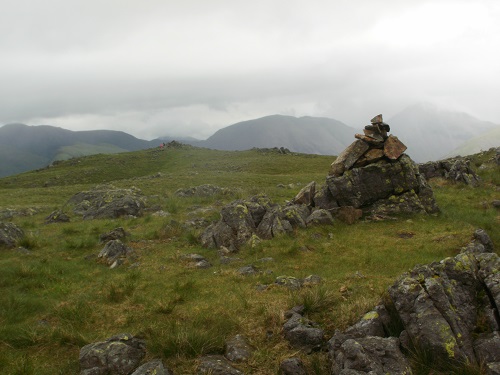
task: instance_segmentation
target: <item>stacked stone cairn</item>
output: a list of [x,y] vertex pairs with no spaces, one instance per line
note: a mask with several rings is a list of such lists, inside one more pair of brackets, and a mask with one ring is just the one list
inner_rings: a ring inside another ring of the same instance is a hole
[[370,125],[365,126],[363,134],[355,134],[356,140],[342,152],[332,164],[324,186],[320,187],[315,186],[312,192],[313,200],[309,203],[315,210],[322,209],[327,210],[335,217],[337,213],[358,212],[357,216],[366,215],[373,218],[383,218],[394,214],[435,213],[439,211],[434,198],[432,190],[416,164],[411,158],[404,153],[407,148],[395,135],[388,135],[391,126],[383,122],[381,113],[372,119]]
[[332,164],[329,175],[336,177],[343,175],[345,171],[354,168],[363,167],[369,164],[374,163],[384,158],[391,160],[397,160],[404,152],[407,148],[396,136],[387,134],[390,130],[390,126],[383,122],[382,113],[371,119],[371,125],[367,125],[363,130],[364,134],[355,134],[357,140],[344,150]]

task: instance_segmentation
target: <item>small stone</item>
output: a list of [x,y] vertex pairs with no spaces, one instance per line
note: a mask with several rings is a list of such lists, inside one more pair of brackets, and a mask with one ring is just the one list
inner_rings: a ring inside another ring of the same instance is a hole
[[285,375],[307,375],[307,372],[303,363],[301,359],[300,358],[292,357],[293,358],[288,358],[284,360],[280,363],[280,374]]
[[371,123],[374,124],[384,123],[383,122],[383,118],[382,114],[380,114],[371,119]]

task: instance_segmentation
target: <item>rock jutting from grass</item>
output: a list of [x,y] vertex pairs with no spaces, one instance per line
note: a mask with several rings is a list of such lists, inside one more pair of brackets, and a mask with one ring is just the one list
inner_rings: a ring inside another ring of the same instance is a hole
[[500,367],[500,317],[499,313],[500,301],[500,257],[493,252],[491,240],[483,230],[477,230],[474,234],[474,240],[457,255],[428,265],[420,265],[400,276],[388,291],[388,298],[373,310],[362,317],[360,321],[343,332],[336,332],[328,344],[331,371],[334,375],[355,371],[360,374],[372,372],[398,374],[409,373],[410,357],[424,352],[429,357],[427,366],[434,369],[451,363],[458,367],[466,363],[475,364],[482,364],[494,375]]
[[471,166],[470,160],[461,157],[452,158],[438,161],[432,161],[425,163],[419,164],[419,170],[425,177],[427,179],[438,177],[457,183],[463,183],[472,186],[476,186],[480,183],[480,179]]
[[126,216],[135,217],[142,216],[145,205],[145,199],[140,190],[134,187],[127,189],[119,189],[110,185],[96,186],[93,190],[81,192],[76,194],[68,200],[67,204],[73,206],[73,212],[78,215],[82,215],[84,219],[111,219]]
[[16,225],[12,223],[4,223],[0,222],[0,248],[3,247],[11,248],[16,246],[16,244],[24,235],[23,230]]

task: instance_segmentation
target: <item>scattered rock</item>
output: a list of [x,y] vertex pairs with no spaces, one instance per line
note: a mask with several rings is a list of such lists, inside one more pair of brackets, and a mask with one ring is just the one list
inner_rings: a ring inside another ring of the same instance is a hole
[[98,255],[98,259],[102,260],[104,262],[108,265],[113,268],[123,263],[125,258],[129,257],[133,254],[133,250],[125,245],[119,240],[112,240],[107,242],[105,246]]
[[181,255],[181,259],[188,263],[188,266],[194,268],[202,269],[206,269],[212,267],[212,265],[206,258],[201,255],[193,253],[189,254],[186,254],[182,256]]
[[293,358],[288,358],[282,361],[279,368],[280,374],[285,375],[308,375],[308,374],[304,365],[301,359],[296,357],[291,357]]
[[247,276],[250,275],[254,275],[260,272],[258,270],[255,266],[251,265],[247,265],[249,266],[245,266],[238,269],[238,273],[241,275]]
[[292,276],[280,276],[276,278],[275,283],[277,285],[286,287],[293,290],[296,289],[300,289],[302,286],[303,282],[302,280]]
[[232,362],[246,362],[251,357],[253,350],[251,346],[250,346],[246,337],[242,335],[237,335],[226,341],[225,357]]
[[65,222],[69,222],[70,220],[69,216],[67,214],[60,210],[56,210],[49,214],[45,219],[45,224],[58,223]]
[[132,373],[139,365],[146,353],[144,341],[129,334],[119,334],[103,341],[84,346],[80,351],[79,361],[82,375],[120,374],[124,375]]
[[122,227],[117,227],[109,232],[99,235],[99,239],[101,243],[107,242],[113,240],[121,240],[125,238],[128,234]]
[[313,206],[313,199],[315,195],[316,191],[316,182],[312,181],[303,188],[300,191],[294,198],[292,201],[292,203],[300,205],[311,206]]
[[23,238],[24,234],[23,230],[16,225],[12,223],[4,223],[0,222],[0,247],[6,247],[11,248],[15,247],[18,241]]
[[324,332],[322,329],[318,328],[316,324],[298,313],[293,312],[283,327],[284,337],[289,343],[291,347],[305,351],[307,353],[320,349],[323,343],[324,337]]
[[161,360],[157,359],[158,360],[153,360],[146,363],[141,366],[134,371],[131,375],[173,375],[173,373],[168,370],[163,364]]
[[210,356],[206,356],[199,359],[199,365],[197,370],[197,374],[202,375],[206,374],[209,375],[243,375],[243,373],[232,366],[228,360],[224,356],[216,355],[212,355]]

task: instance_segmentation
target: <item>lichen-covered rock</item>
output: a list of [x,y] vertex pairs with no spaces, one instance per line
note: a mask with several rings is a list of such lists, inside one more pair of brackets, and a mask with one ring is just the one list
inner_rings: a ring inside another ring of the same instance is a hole
[[112,240],[107,242],[105,246],[98,255],[98,259],[106,263],[107,265],[112,266],[118,262],[128,257],[133,254],[133,250],[125,245],[119,240]]
[[16,225],[12,223],[4,223],[0,222],[0,247],[6,247],[10,248],[15,247],[18,241],[23,238],[24,234],[23,230]]
[[393,337],[389,338],[368,336],[355,339],[349,338],[337,344],[338,348],[332,348],[333,343],[329,343],[330,349],[331,375],[364,374],[380,374],[403,375],[411,374],[409,363],[399,349],[399,340]]
[[116,218],[124,216],[141,216],[145,207],[145,200],[140,190],[133,187],[129,189],[118,189],[112,186],[107,185],[103,186],[99,186],[92,190],[78,193],[69,199],[68,204],[73,205],[73,210],[75,214],[82,215],[84,219],[93,219]]
[[197,374],[202,375],[243,375],[243,373],[232,366],[230,362],[223,356],[217,355],[212,355],[210,356],[206,356],[199,359],[199,365],[197,370]]
[[[406,203],[406,207],[417,206],[419,211],[423,209],[429,213],[436,213],[437,209],[432,192],[425,179],[421,177],[417,165],[406,155],[402,155],[397,161],[389,162],[384,159],[361,168],[355,168],[347,171],[341,176],[328,176],[327,185],[330,191],[332,200],[339,206],[350,206],[367,210],[379,201],[386,201],[393,195],[396,204],[402,198]],[[400,205],[395,205],[399,211],[403,210]]]
[[69,222],[70,220],[69,216],[67,214],[60,210],[56,210],[49,214],[45,219],[45,224],[58,223],[65,222]]
[[209,184],[205,184],[199,186],[183,189],[179,189],[174,193],[180,197],[190,197],[194,196],[205,197],[210,197],[216,195],[226,195],[232,192],[230,189],[217,186]]
[[347,170],[353,166],[356,162],[370,147],[368,143],[359,139],[355,141],[343,151],[331,165],[329,175],[332,176],[340,176]]
[[302,350],[308,353],[320,349],[324,341],[324,331],[320,328],[317,327],[315,323],[297,313],[292,313],[290,317],[283,327],[284,337],[289,343],[291,347]]
[[142,365],[134,371],[131,375],[172,375],[172,371],[171,373],[166,367],[165,368],[161,360],[152,360]]
[[469,160],[461,157],[457,157],[438,161],[433,161],[421,164],[419,164],[419,170],[425,177],[427,179],[439,177],[454,182],[458,182],[473,186],[477,186],[481,180],[472,167]]
[[110,374],[123,375],[127,375],[137,368],[144,357],[146,352],[145,347],[145,342],[129,334],[119,334],[103,341],[84,346],[80,351],[79,359],[81,371],[80,375],[105,375]]
[[323,209],[316,209],[307,217],[306,222],[307,226],[317,224],[321,225],[325,224],[326,225],[333,224],[333,217],[331,213],[327,210]]
[[225,357],[232,362],[243,362],[248,361],[252,354],[253,350],[251,346],[249,345],[248,340],[245,336],[239,334],[226,341],[225,347]]

